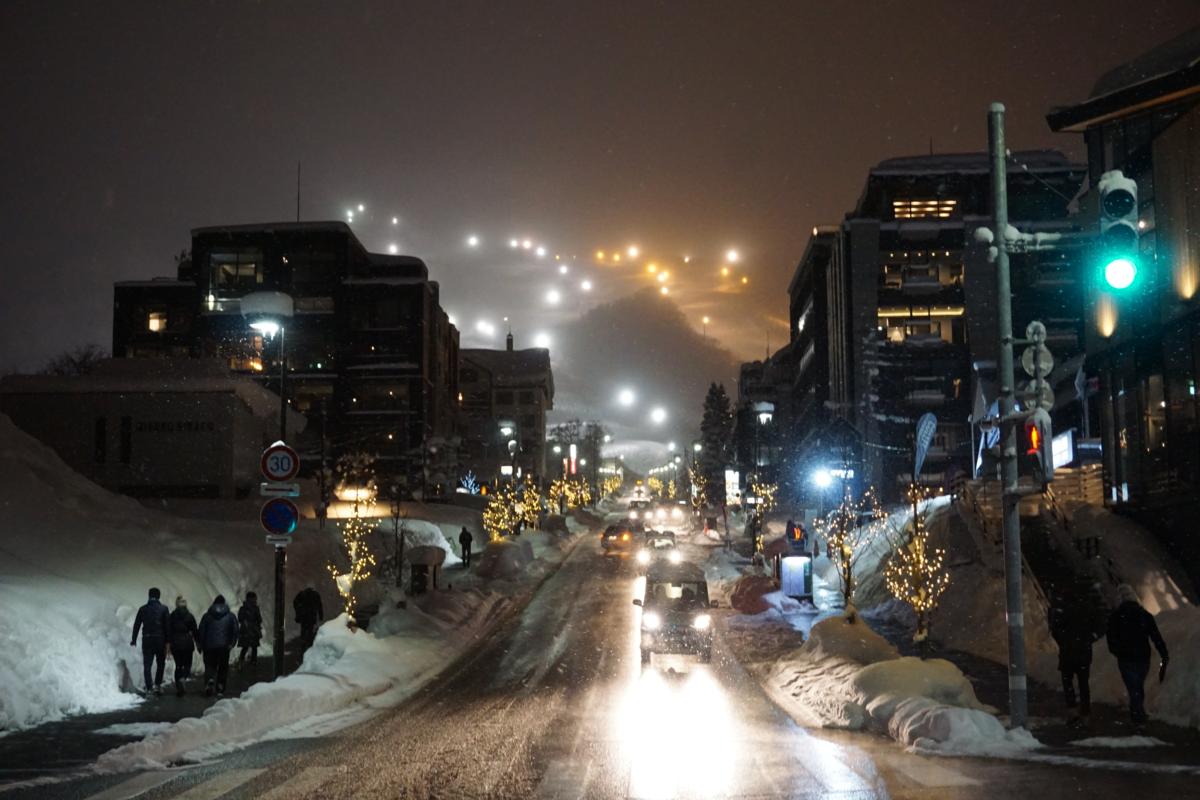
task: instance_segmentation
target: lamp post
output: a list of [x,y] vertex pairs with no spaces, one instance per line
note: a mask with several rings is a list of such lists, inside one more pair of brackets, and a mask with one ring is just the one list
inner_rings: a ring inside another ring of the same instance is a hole
[[[279,440],[286,443],[287,428],[286,357],[284,334],[285,324],[294,314],[294,305],[291,296],[281,292],[267,291],[250,293],[241,299],[241,310],[250,327],[266,338],[277,338],[278,358],[280,363],[279,386],[280,405]],[[282,677],[284,669],[286,569],[287,544],[277,543],[274,547],[274,593],[273,648],[274,674],[276,678]]]

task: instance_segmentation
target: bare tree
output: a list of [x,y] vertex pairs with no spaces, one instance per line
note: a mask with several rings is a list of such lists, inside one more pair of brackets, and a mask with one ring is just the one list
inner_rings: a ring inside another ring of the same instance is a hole
[[827,554],[837,571],[840,579],[846,619],[850,624],[857,620],[857,611],[853,599],[857,586],[856,579],[858,562],[869,550],[886,525],[887,513],[878,502],[873,489],[869,489],[859,498],[855,499],[848,483],[843,491],[842,501],[817,523],[817,531],[827,541]]
[[84,375],[94,370],[97,365],[108,357],[108,352],[100,346],[95,344],[86,344],[63,352],[48,361],[42,370],[43,374],[63,376],[75,376]]

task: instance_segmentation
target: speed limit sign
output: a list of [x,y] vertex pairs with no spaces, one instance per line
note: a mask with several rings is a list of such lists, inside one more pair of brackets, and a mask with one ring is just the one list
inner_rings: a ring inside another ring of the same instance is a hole
[[282,441],[278,441],[271,445],[263,452],[260,463],[263,476],[269,481],[280,482],[291,480],[298,472],[300,464],[297,453]]

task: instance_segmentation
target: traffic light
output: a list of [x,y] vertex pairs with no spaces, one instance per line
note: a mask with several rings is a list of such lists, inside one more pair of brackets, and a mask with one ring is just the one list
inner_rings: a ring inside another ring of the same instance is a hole
[[1134,283],[1138,274],[1138,206],[1136,182],[1128,178],[1118,169],[1103,173],[1098,184],[1099,197],[1100,253],[1104,283],[1108,288],[1119,291],[1128,290]]
[[1054,476],[1054,467],[1052,441],[1053,437],[1052,422],[1046,410],[1039,408],[1032,412],[1025,422],[1023,443],[1025,460],[1031,466],[1034,477],[1040,479],[1043,487],[1052,481]]

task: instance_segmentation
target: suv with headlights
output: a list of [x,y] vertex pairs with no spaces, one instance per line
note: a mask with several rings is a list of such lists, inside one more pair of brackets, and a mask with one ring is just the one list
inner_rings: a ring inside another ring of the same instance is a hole
[[639,566],[648,570],[655,564],[662,561],[678,565],[682,560],[681,553],[677,547],[674,533],[670,531],[660,531],[648,530],[645,535],[644,542],[636,554],[636,560]]
[[642,608],[640,627],[641,660],[643,664],[650,663],[652,653],[667,654],[695,654],[704,664],[711,660],[712,634],[712,619],[708,610],[717,606],[716,602],[709,600],[706,580],[703,572],[698,566],[689,563],[675,564],[658,562],[646,574],[644,598],[632,600],[634,604]]
[[601,543],[604,556],[627,556],[634,553],[642,536],[640,532],[634,530],[632,525],[626,524],[608,526],[601,536]]

